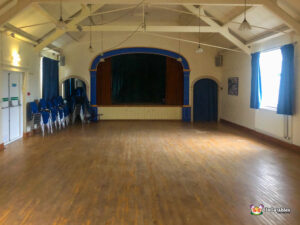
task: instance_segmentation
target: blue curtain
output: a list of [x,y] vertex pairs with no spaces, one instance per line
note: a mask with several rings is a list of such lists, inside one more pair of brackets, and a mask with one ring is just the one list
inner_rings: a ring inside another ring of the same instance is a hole
[[43,91],[42,89],[43,94],[43,98],[47,100],[51,100],[53,97],[57,97],[59,94],[59,76],[58,61],[54,60],[44,57],[43,60]]
[[252,55],[251,66],[252,70],[251,87],[251,92],[250,107],[254,109],[259,109],[260,107],[262,96],[261,78],[260,63],[260,53],[258,52],[253,54]]
[[218,117],[218,86],[216,82],[210,79],[202,79],[198,81],[197,81],[194,86],[194,119],[195,122],[200,121],[217,121]]
[[281,47],[282,57],[282,69],[280,85],[277,112],[279,114],[289,115],[293,115],[294,105],[294,46],[293,44],[289,44]]

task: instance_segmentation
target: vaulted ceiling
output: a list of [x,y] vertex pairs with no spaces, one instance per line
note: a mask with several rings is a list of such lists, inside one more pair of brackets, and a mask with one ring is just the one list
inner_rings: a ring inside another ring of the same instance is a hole
[[[39,51],[46,47],[55,49],[62,48],[67,44],[74,41],[78,41],[89,32],[91,24],[93,33],[99,31],[132,32],[136,30],[176,36],[181,33],[189,33],[193,35],[198,35],[200,23],[200,42],[235,49],[237,48],[249,54],[249,45],[292,32],[300,35],[300,0],[248,0],[246,9],[247,13],[247,19],[252,26],[251,30],[242,32],[238,29],[244,18],[244,0],[146,0],[142,1],[134,0],[129,0],[125,3],[121,0],[90,0],[88,6],[85,0],[62,0],[62,13],[66,26],[62,28],[56,27],[60,16],[60,0],[0,0],[0,25],[2,25],[2,31],[8,32],[34,44]],[[144,22],[147,26],[141,26]]]

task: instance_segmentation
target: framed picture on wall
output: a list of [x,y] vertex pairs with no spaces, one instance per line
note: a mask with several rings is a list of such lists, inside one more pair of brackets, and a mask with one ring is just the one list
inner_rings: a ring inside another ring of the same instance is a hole
[[228,95],[233,95],[238,96],[238,90],[239,82],[239,78],[237,77],[230,77],[232,78],[228,78]]

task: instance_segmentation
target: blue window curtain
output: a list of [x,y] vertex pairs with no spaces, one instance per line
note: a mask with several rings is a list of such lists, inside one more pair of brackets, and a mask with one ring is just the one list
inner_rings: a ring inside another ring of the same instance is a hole
[[280,85],[277,112],[279,114],[289,115],[293,115],[294,105],[294,46],[293,44],[289,44],[281,47],[282,57],[282,69]]
[[250,107],[254,109],[259,109],[260,107],[262,96],[261,78],[260,65],[260,53],[258,52],[252,54],[251,66],[252,70],[251,85],[251,92]]
[[43,63],[43,67],[42,72],[43,72],[42,76],[43,76],[42,94],[43,96],[42,97],[46,100],[50,100],[54,97],[57,97],[59,94],[59,76],[58,61],[54,60],[44,57],[42,63]]

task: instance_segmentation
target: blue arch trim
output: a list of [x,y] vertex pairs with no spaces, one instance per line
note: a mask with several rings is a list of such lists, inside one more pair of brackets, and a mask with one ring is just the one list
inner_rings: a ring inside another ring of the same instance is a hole
[[187,60],[181,55],[175,52],[174,52],[167,50],[155,48],[141,47],[134,47],[130,48],[125,48],[117,49],[105,52],[101,55],[96,56],[93,61],[90,68],[91,82],[91,103],[92,105],[96,105],[96,73],[97,67],[100,62],[101,58],[107,58],[123,54],[147,53],[148,54],[157,54],[162,55],[176,59],[182,58],[181,59],[181,63],[183,67],[184,72],[183,77],[184,75],[184,97],[183,95],[184,103],[185,107],[183,107],[182,116],[182,120],[185,121],[191,121],[191,111],[189,105],[189,82],[190,68]]
[[181,55],[177,53],[167,50],[154,48],[140,47],[135,47],[133,48],[125,48],[117,49],[106,52],[102,55],[98,55],[93,61],[90,70],[96,70],[101,58],[107,58],[112,57],[117,55],[135,53],[140,53],[157,54],[166,56],[177,59],[180,58],[182,59],[182,63],[184,71],[185,70],[190,70],[189,65],[186,59]]

